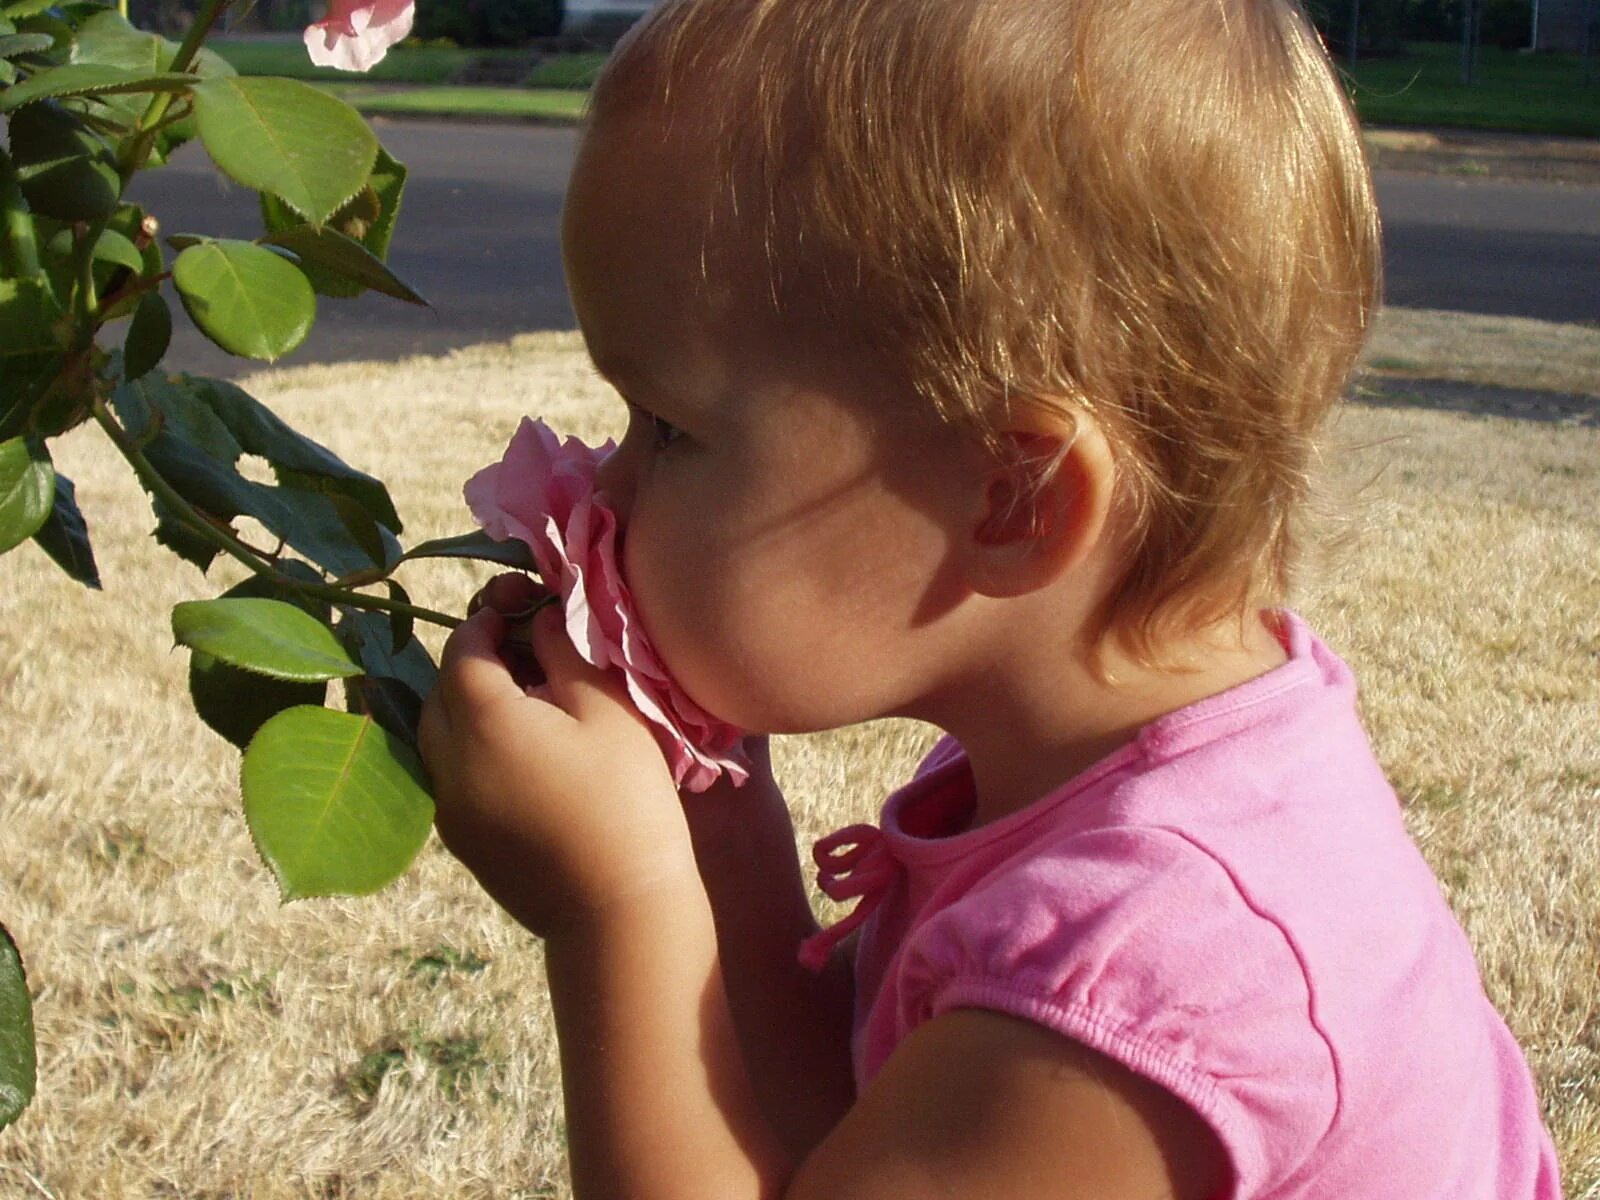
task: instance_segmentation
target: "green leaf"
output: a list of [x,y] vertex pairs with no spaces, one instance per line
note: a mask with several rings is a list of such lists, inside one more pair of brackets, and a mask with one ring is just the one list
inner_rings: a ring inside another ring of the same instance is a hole
[[48,35],[35,33],[0,35],[0,58],[7,59],[21,55],[49,50],[54,45],[54,39]]
[[[279,712],[298,705],[323,705],[328,687],[325,682],[303,683],[284,681],[238,669],[197,650],[191,654],[189,686],[196,712],[209,727],[243,750],[260,726]],[[299,607],[321,623],[329,619],[330,607],[326,601],[306,595],[266,577],[252,576],[225,592],[222,598],[263,598],[277,600]],[[310,582],[320,582],[317,572],[305,564],[290,559],[277,564],[281,573]]]
[[172,625],[176,642],[240,668],[279,679],[298,682],[315,682],[361,674],[364,668],[349,655],[329,627],[299,607],[279,600],[259,598],[227,598],[209,601],[192,601],[178,604],[173,610]]
[[186,248],[173,263],[173,280],[187,312],[208,338],[235,355],[273,361],[296,348],[305,340],[316,315],[316,296],[302,273],[278,254],[247,241],[220,240]]
[[0,925],[0,1130],[12,1123],[33,1099],[36,1086],[36,1058],[31,999],[27,986],[24,966],[14,941],[6,929]]
[[494,539],[481,529],[465,534],[423,542],[404,552],[400,561],[431,557],[472,559],[505,565],[531,572],[538,571],[530,550],[525,543],[512,539],[501,541]]
[[[79,29],[71,48],[71,61],[117,67],[147,75],[169,73],[178,49],[176,42],[134,28],[115,10],[103,9],[88,18]],[[194,135],[191,121],[185,120],[162,129],[152,150],[151,165],[159,165],[171,151]],[[146,99],[123,95],[105,96],[106,107],[130,124],[142,118],[148,103]],[[191,66],[193,74],[203,78],[236,73],[227,62],[210,50],[202,49]]]
[[[122,186],[114,155],[101,138],[83,127],[79,120],[53,100],[30,104],[13,114],[10,121],[11,153],[16,165],[19,185],[32,212],[68,221],[95,221],[114,211]],[[8,97],[25,85],[18,85],[5,93]]]
[[337,514],[345,530],[374,565],[387,567],[398,559],[400,550],[391,533],[386,540],[384,534],[388,532],[382,529],[367,510],[350,497],[328,492],[324,497]]
[[44,13],[56,5],[57,0],[13,0],[13,2],[5,5],[0,10],[4,12],[6,16],[13,20],[18,20]]
[[[391,646],[397,651],[405,651],[414,641],[414,618],[410,613],[392,612],[389,615]],[[391,578],[384,580],[392,602],[411,606],[411,598],[402,585],[397,581]]]
[[108,227],[96,241],[93,251],[93,258],[97,261],[110,263],[124,267],[136,273],[142,272],[144,268],[144,257],[131,240],[121,233]]
[[86,523],[76,503],[74,485],[67,477],[57,474],[55,478],[55,493],[52,511],[45,523],[34,535],[34,540],[68,575],[92,589],[100,590],[102,586],[90,543]]
[[95,64],[154,74],[168,72],[176,55],[178,45],[155,34],[138,30],[113,9],[107,9],[91,17],[78,29],[71,53],[71,61],[76,64]]
[[302,489],[344,495],[360,503],[375,520],[397,534],[404,528],[383,482],[350,466],[325,447],[293,429],[268,408],[240,388],[224,380],[183,376],[178,384],[209,407],[245,452],[266,458],[283,484]]
[[29,11],[25,13],[13,11],[9,14],[16,23],[16,31],[46,34],[53,39],[52,52],[59,53],[69,50],[75,35],[73,27],[55,14],[56,5],[24,5]]
[[[64,350],[55,326],[64,314],[48,284],[41,278],[0,278],[0,359],[44,353],[58,355]],[[0,396],[6,393],[5,382],[0,379]],[[8,363],[2,370],[8,372],[12,365]]]
[[153,535],[157,543],[167,548],[205,573],[221,552],[217,546],[200,536],[180,520],[173,511],[163,500],[152,497],[152,506],[157,522]]
[[318,228],[308,225],[301,226],[266,235],[259,241],[289,249],[305,263],[323,268],[363,288],[380,292],[413,304],[427,306],[428,302],[401,280],[377,257],[358,241],[331,227]]
[[422,643],[413,637],[397,645],[396,623],[388,614],[340,605],[340,620],[335,629],[341,640],[361,662],[366,674],[349,692],[352,711],[368,712],[392,733],[414,747],[423,701],[436,682],[437,668]]
[[[64,317],[46,276],[0,280],[0,440],[25,432],[51,437],[87,419],[92,379],[83,371],[68,371],[64,340],[71,336],[70,323]],[[89,348],[91,360],[104,357],[98,348]],[[44,224],[48,219],[36,218],[36,223]]]
[[[137,273],[144,270],[144,257],[125,235],[113,229],[107,228],[96,242],[92,255],[95,261],[123,266]],[[74,238],[72,229],[60,229],[45,242],[48,253],[69,258],[74,254]]]
[[172,333],[172,320],[166,300],[157,292],[152,291],[144,295],[140,300],[128,333],[124,348],[126,378],[132,380],[140,378],[158,365],[170,345]]
[[0,444],[0,554],[4,554],[34,535],[52,514],[55,491],[55,473],[42,443],[34,439],[18,437]]
[[[138,274],[147,278],[157,277],[165,271],[165,260],[160,242],[155,238],[153,227],[146,227],[147,214],[144,209],[135,204],[122,203],[108,223],[108,230],[121,234],[140,253],[141,265],[136,269]],[[145,242],[142,250],[138,250],[138,243],[141,239]]]
[[191,699],[197,714],[207,726],[242,751],[262,725],[281,712],[301,705],[322,706],[326,700],[327,686],[325,682],[299,683],[280,680],[233,667],[205,653],[197,651],[191,654],[188,682]]
[[[406,168],[380,145],[377,160],[365,186],[333,215],[326,224],[360,243],[379,260],[386,260],[401,205],[407,174]],[[318,292],[331,297],[350,298],[361,294],[363,287],[315,264],[303,262],[302,267]],[[261,197],[265,227],[273,233],[296,228],[305,222],[276,197],[264,193]]]
[[[243,478],[235,465],[244,450],[211,401],[233,389],[220,381],[163,378],[160,372],[150,372],[140,379],[123,385],[112,396],[112,406],[133,438],[149,440],[143,449],[149,462],[184,499],[211,517],[224,521],[248,513],[292,547],[324,569],[339,575],[387,564],[375,562],[349,532],[329,496],[296,486],[274,487]],[[216,551],[206,550],[171,526],[166,531],[173,549],[204,568]],[[364,479],[382,492],[382,485],[344,467],[351,479],[322,480],[331,491],[360,490]],[[172,526],[173,516],[157,504],[158,540],[163,540],[163,525]],[[255,448],[255,431],[241,423],[241,436]],[[274,464],[281,479],[292,474]],[[305,453],[322,449],[307,441]],[[342,467],[331,454],[328,461]]]
[[381,889],[404,872],[425,843],[433,818],[433,803],[424,785],[425,772],[415,752],[368,717],[311,707],[297,707],[278,714],[260,728],[244,754],[241,777],[245,815],[259,852],[276,876],[284,902],[311,896],[366,895]]
[[196,78],[186,73],[148,73],[95,63],[71,63],[38,73],[0,93],[0,112],[9,112],[47,98],[133,93],[176,92],[187,91],[196,84]]
[[242,185],[278,196],[312,225],[321,225],[365,185],[377,159],[378,140],[355,109],[310,85],[286,79],[233,77],[208,80],[195,89],[195,115],[200,136],[217,167]]

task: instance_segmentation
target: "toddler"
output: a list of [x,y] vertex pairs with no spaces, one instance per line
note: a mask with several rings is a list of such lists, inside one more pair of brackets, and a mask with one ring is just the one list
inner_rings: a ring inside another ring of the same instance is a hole
[[[508,636],[545,592],[525,576],[497,578],[448,644],[420,732],[445,842],[503,906],[546,942],[575,1194],[584,1200],[966,1200],[1557,1200],[1556,1160],[1523,1055],[1483,992],[1471,949],[1406,829],[1358,720],[1351,672],[1284,603],[1315,432],[1344,386],[1378,303],[1378,219],[1355,120],[1314,32],[1292,0],[666,0],[616,49],[595,89],[563,216],[564,267],[588,351],[630,410],[622,444],[554,485],[562,508],[517,526],[560,560],[542,573],[566,604],[533,617],[531,669]],[[948,734],[872,825],[845,828],[816,847],[823,888],[857,905],[844,922],[819,932],[761,734],[819,731],[888,715],[928,721]],[[614,567],[605,614],[593,612],[592,562]],[[691,717],[660,734],[673,695]],[[718,745],[674,754],[700,728]],[[552,472],[561,450],[528,442]]]

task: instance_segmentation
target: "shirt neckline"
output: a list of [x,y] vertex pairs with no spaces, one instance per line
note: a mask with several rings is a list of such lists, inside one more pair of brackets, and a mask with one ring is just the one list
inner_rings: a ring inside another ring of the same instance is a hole
[[1316,678],[1320,671],[1313,652],[1313,635],[1301,617],[1288,609],[1276,610],[1276,629],[1289,660],[1253,679],[1160,717],[1143,727],[1135,738],[1030,804],[978,828],[964,828],[945,836],[920,836],[906,831],[901,819],[910,806],[936,803],[940,795],[963,789],[972,804],[973,783],[965,751],[947,735],[935,753],[948,744],[947,758],[889,796],[879,818],[885,841],[895,858],[907,864],[935,864],[964,856],[1025,829],[1115,773],[1138,764],[1163,761],[1226,735],[1237,723],[1225,719],[1269,701]]

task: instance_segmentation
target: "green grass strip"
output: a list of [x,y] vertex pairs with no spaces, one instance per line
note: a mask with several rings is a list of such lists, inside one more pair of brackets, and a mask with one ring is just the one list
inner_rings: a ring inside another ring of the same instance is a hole
[[565,90],[451,86],[398,91],[358,85],[344,85],[327,88],[362,112],[451,116],[485,116],[577,122],[582,119],[588,96],[586,92]]

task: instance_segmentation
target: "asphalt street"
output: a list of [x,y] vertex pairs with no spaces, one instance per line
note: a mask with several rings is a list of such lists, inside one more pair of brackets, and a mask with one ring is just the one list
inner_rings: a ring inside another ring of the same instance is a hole
[[[379,137],[411,173],[389,265],[432,303],[426,310],[371,293],[355,300],[321,300],[317,323],[306,343],[276,365],[391,358],[510,338],[518,332],[575,327],[562,280],[559,251],[559,211],[576,144],[576,132],[568,128],[422,121],[376,121]],[[1386,300],[1393,305],[1532,317],[1555,321],[1600,322],[1600,187],[1563,184],[1380,172],[1376,180],[1385,228]],[[141,174],[130,195],[159,217],[164,231],[253,238],[261,231],[253,194],[218,175],[198,144],[185,148],[168,168]],[[168,369],[236,377],[264,365],[231,357],[212,345],[179,315]]]

